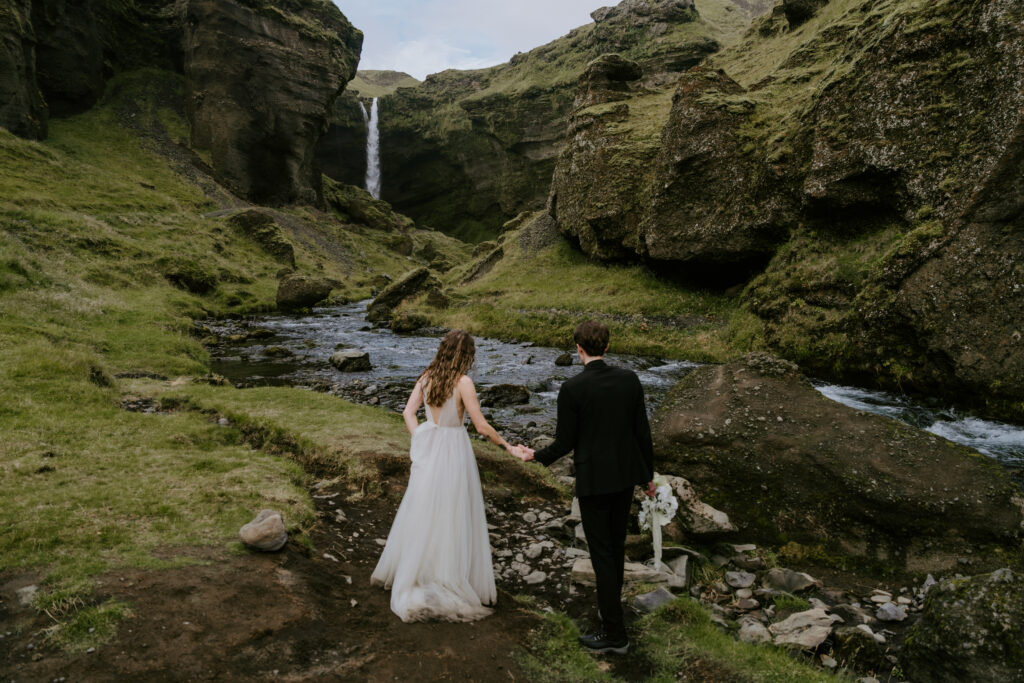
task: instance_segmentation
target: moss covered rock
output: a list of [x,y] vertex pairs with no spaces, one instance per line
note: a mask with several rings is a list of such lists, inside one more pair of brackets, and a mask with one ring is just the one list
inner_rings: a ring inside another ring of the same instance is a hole
[[324,278],[293,273],[287,275],[280,280],[276,295],[276,302],[279,309],[287,311],[313,306],[327,298],[335,286],[334,282]]
[[1024,578],[1009,569],[1001,569],[989,574],[941,582],[930,589],[920,620],[908,634],[900,658],[900,665],[910,682],[951,683],[970,680],[980,683],[995,683],[1024,680],[1024,594]]
[[383,322],[390,318],[393,310],[403,301],[430,289],[440,289],[440,283],[430,270],[425,267],[421,267],[408,272],[398,280],[390,284],[372,301],[367,310],[367,319],[371,322]]

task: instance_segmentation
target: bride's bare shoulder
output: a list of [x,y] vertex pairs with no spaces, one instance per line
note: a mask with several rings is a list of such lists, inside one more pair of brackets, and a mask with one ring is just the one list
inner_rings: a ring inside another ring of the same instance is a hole
[[475,390],[475,386],[471,378],[467,375],[462,375],[459,379],[457,384],[460,390]]

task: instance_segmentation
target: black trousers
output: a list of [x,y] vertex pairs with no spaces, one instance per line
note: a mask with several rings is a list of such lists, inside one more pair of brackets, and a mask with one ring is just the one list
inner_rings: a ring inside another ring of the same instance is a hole
[[624,550],[629,510],[633,495],[633,486],[626,490],[614,493],[580,497],[579,502],[582,522],[596,577],[598,600],[603,630],[612,639],[626,638],[621,601],[625,555]]

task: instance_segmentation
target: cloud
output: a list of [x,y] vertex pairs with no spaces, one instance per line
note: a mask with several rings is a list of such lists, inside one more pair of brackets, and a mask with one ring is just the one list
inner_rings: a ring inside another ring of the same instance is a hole
[[589,21],[589,12],[608,3],[592,0],[522,0],[515,2],[488,0],[334,0],[352,23],[363,31],[365,37],[360,69],[390,69],[404,71],[422,79],[425,75],[449,68],[469,69],[495,65],[506,61],[518,51],[526,51],[546,43]]

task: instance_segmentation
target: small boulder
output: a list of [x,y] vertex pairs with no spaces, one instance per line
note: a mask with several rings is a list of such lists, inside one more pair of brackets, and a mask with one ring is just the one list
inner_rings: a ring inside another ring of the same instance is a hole
[[813,609],[794,614],[779,622],[773,624],[768,628],[776,645],[782,645],[795,646],[806,649],[814,649],[827,639],[832,632],[833,624],[837,622],[843,622],[841,618],[835,615],[830,615],[820,609]]
[[633,607],[641,612],[648,613],[652,612],[663,605],[673,602],[677,597],[663,587],[660,587],[655,590],[635,597],[632,602]]
[[734,588],[746,589],[753,584],[756,579],[755,575],[751,573],[742,571],[731,571],[725,573],[725,580],[728,585]]
[[762,582],[765,587],[774,590],[784,591],[790,593],[794,593],[805,590],[816,586],[820,586],[821,582],[805,573],[799,572],[784,568],[773,568],[763,577]]
[[573,363],[573,357],[570,353],[566,352],[557,357],[554,362],[556,366],[571,366]]
[[902,605],[898,605],[892,602],[887,602],[879,607],[875,616],[879,621],[892,622],[900,622],[906,619],[907,615],[906,606]]
[[676,516],[682,527],[684,532],[690,535],[714,535],[732,532],[738,529],[730,522],[728,514],[712,507],[699,499],[694,488],[687,479],[676,476],[666,476],[667,480],[671,486],[679,502],[679,506]]
[[309,276],[292,273],[285,276],[279,282],[276,297],[276,302],[279,309],[284,310],[294,310],[312,306],[326,299],[330,294],[334,286],[331,281],[323,278]]
[[376,296],[367,309],[367,320],[371,322],[383,322],[389,319],[393,310],[403,301],[413,297],[431,288],[440,288],[440,283],[434,275],[425,267],[421,267],[408,272],[398,280],[388,285]]
[[761,623],[755,619],[747,617],[740,622],[740,628],[737,637],[741,642],[750,643],[764,643],[771,642],[772,638],[771,634],[767,628]]
[[279,550],[287,543],[288,537],[281,513],[271,510],[265,509],[260,511],[253,520],[242,527],[239,532],[240,538],[247,546],[261,551],[270,552]]
[[368,352],[351,349],[336,351],[330,358],[330,363],[338,370],[342,372],[353,372],[368,371],[372,369]]

